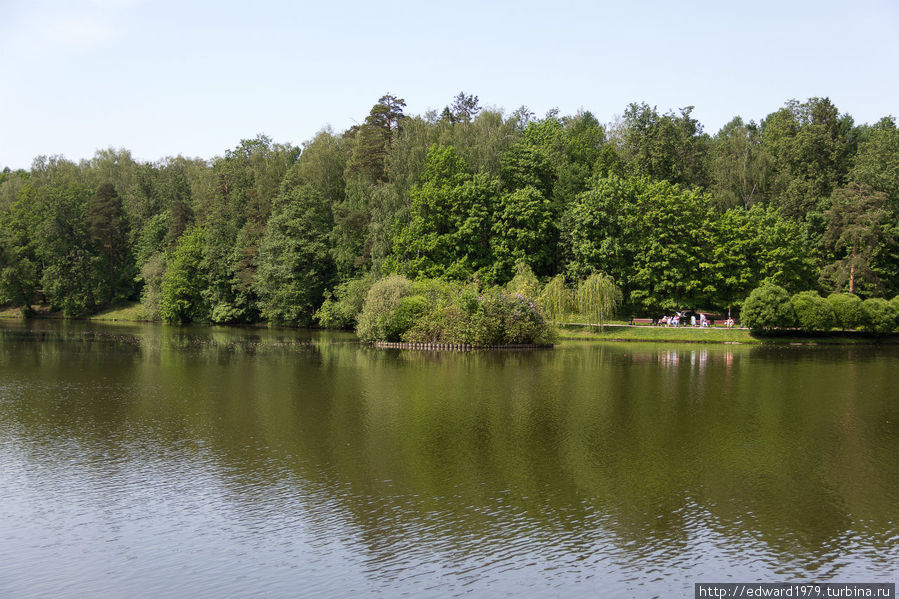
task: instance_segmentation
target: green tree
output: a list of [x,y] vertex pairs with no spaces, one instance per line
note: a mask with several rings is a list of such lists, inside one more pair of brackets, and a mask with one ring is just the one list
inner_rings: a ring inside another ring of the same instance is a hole
[[348,174],[362,177],[369,182],[387,182],[391,180],[391,151],[395,141],[400,132],[404,116],[403,111],[406,105],[403,99],[388,93],[378,99],[355,136],[355,143],[351,159],[347,165]]
[[558,240],[558,232],[554,210],[550,201],[535,187],[528,186],[509,193],[505,193],[500,196],[490,241],[498,281],[508,279],[515,263],[525,262],[542,276],[552,274],[555,264],[555,251]]
[[570,313],[573,301],[570,289],[567,287],[564,276],[560,274],[555,276],[545,285],[539,298],[538,302],[544,314],[555,324],[564,321],[568,314]]
[[876,191],[885,193],[889,198],[890,204],[894,211],[899,210],[899,130],[893,117],[885,117],[871,128],[864,141],[860,143],[854,165],[849,174],[849,180],[866,184]]
[[614,177],[595,181],[592,187],[577,197],[565,217],[565,238],[570,245],[571,257],[567,267],[571,279],[579,279],[595,272],[606,272],[621,285],[627,302],[632,309],[646,312],[675,309],[703,304],[715,291],[705,287],[709,277],[706,271],[708,238],[706,221],[709,215],[708,198],[701,193],[684,190],[665,181],[654,182],[644,178],[620,179]]
[[748,209],[754,204],[765,200],[771,166],[771,158],[762,145],[759,127],[753,122],[746,124],[740,117],[736,117],[722,128],[712,141],[711,150],[711,177],[713,202],[721,210],[737,207]]
[[411,293],[411,282],[401,275],[391,275],[374,283],[368,292],[358,322],[356,333],[363,342],[386,341],[399,341],[401,334],[406,331],[401,330],[396,321],[396,312],[401,301]]
[[635,176],[648,176],[654,179],[687,185],[705,185],[708,179],[707,170],[708,136],[703,134],[701,124],[692,117],[693,106],[681,108],[679,115],[672,112],[660,115],[655,108],[643,103],[631,103],[624,112],[619,139],[628,174]]
[[528,264],[524,262],[519,262],[515,264],[515,274],[506,286],[507,291],[513,294],[517,294],[530,299],[534,299],[539,296],[541,289],[539,281]]
[[395,236],[393,264],[387,266],[406,273],[413,278],[426,277],[444,277],[452,279],[469,279],[477,273],[490,278],[493,264],[491,245],[494,205],[498,185],[496,181],[484,174],[470,175],[464,162],[453,147],[441,147],[434,145],[429,151],[426,171],[421,184],[414,187],[411,192],[410,222]]
[[832,280],[839,291],[848,280],[848,293],[855,293],[859,281],[866,281],[879,286],[879,278],[872,267],[873,255],[879,244],[885,242],[895,243],[889,221],[890,214],[886,207],[887,195],[872,190],[864,184],[854,184],[835,191],[832,197],[832,206],[826,213],[828,226],[824,238],[825,243],[841,258],[825,267],[822,272],[822,278]]
[[188,322],[209,319],[210,308],[204,296],[208,283],[207,275],[204,271],[204,250],[206,243],[204,230],[198,227],[189,229],[179,238],[177,246],[167,261],[168,266],[160,284],[159,315],[167,322]]
[[819,205],[830,196],[833,190],[845,183],[855,149],[852,118],[847,115],[841,115],[828,98],[811,98],[803,104],[792,100],[783,108],[767,117],[761,124],[761,136],[763,149],[772,157],[773,176],[771,192],[771,200],[793,218],[804,218],[809,213],[819,209]]
[[282,191],[264,234],[258,256],[258,268],[255,287],[261,306],[261,315],[272,322],[310,325],[315,309],[322,303],[324,290],[332,283],[335,272],[334,262],[329,250],[328,237],[333,225],[330,209],[324,197],[309,185]]
[[88,230],[91,241],[105,263],[106,277],[105,286],[107,290],[106,303],[112,303],[116,298],[123,299],[132,294],[135,271],[128,242],[128,224],[121,199],[111,183],[103,183],[91,198],[88,215]]
[[622,293],[611,277],[602,273],[594,273],[579,284],[577,292],[577,302],[579,312],[588,319],[588,323],[598,327],[602,329],[604,323],[615,314],[622,301]]
[[478,96],[471,95],[460,91],[458,95],[454,97],[452,105],[445,107],[442,113],[441,118],[446,120],[452,124],[461,123],[469,123],[476,117],[481,110]]

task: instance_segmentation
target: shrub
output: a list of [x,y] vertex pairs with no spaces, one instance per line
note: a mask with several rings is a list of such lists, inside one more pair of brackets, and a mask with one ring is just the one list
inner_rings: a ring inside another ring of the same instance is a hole
[[792,295],[791,302],[796,318],[796,322],[800,329],[807,332],[822,331],[828,331],[834,326],[836,319],[834,310],[830,302],[814,291],[805,291]]
[[346,329],[353,328],[356,324],[368,292],[372,285],[372,279],[368,277],[361,277],[344,282],[339,285],[331,292],[325,292],[325,300],[314,317],[322,327],[332,329]]
[[507,291],[512,294],[519,294],[529,298],[535,298],[540,294],[541,286],[529,265],[523,262],[517,262],[515,265],[515,275],[506,286]]
[[880,298],[871,298],[863,301],[862,306],[863,320],[862,325],[864,330],[870,333],[879,335],[891,333],[896,328],[897,320],[897,310],[891,303],[884,299]]
[[419,319],[428,312],[431,306],[428,298],[422,295],[415,295],[402,298],[396,308],[394,315],[386,332],[388,341],[399,340],[403,338],[404,334],[414,326]]
[[363,341],[393,341],[447,343],[465,343],[477,346],[516,344],[538,344],[552,342],[554,334],[532,300],[520,295],[512,295],[497,287],[480,293],[472,286],[425,279],[411,283],[403,277],[393,276],[375,283],[369,292],[359,319],[357,333]]
[[897,295],[891,300],[890,301],[891,304],[897,312],[898,314],[899,312],[899,295]]
[[495,287],[479,297],[477,310],[471,315],[466,342],[476,345],[487,345],[547,343],[553,340],[553,332],[531,300],[520,295],[510,295]]
[[361,340],[368,342],[384,340],[389,341],[398,341],[399,337],[391,335],[398,329],[394,321],[397,309],[402,299],[411,293],[411,282],[401,275],[391,275],[374,283],[367,293],[362,311],[358,318],[357,333]]
[[795,316],[790,297],[786,290],[779,286],[770,283],[766,283],[752,291],[744,303],[741,314],[742,323],[754,332],[768,332],[774,329],[795,326]]
[[834,293],[827,297],[827,299],[834,311],[837,325],[844,329],[853,329],[861,325],[862,319],[862,300],[856,295],[849,293]]

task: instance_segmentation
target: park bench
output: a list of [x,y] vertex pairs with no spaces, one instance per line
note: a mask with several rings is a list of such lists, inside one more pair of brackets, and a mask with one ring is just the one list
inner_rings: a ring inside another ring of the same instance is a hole
[[632,325],[651,325],[655,324],[653,319],[649,318],[634,318],[630,321]]

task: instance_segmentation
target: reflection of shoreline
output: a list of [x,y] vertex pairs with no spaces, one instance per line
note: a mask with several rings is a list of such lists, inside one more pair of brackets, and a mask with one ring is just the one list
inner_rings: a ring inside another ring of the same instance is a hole
[[[604,558],[663,568],[698,542],[716,551],[735,539],[747,539],[758,560],[842,565],[847,547],[860,545],[887,564],[892,554],[870,538],[890,538],[899,515],[886,489],[896,489],[895,435],[862,435],[896,410],[889,397],[867,397],[871,382],[886,380],[876,360],[854,359],[849,377],[842,362],[820,364],[809,351],[677,347],[592,346],[551,352],[428,356],[418,352],[378,352],[353,345],[242,331],[202,336],[175,329],[166,336],[136,336],[145,352],[120,351],[132,341],[71,344],[52,336],[47,343],[0,338],[4,366],[29,362],[35,377],[27,406],[17,397],[0,404],[2,416],[14,422],[21,445],[40,446],[63,467],[74,453],[96,457],[85,466],[102,475],[105,456],[122,456],[122,472],[157,443],[162,454],[211,466],[237,516],[265,513],[273,496],[303,497],[293,509],[340,520],[338,528],[371,563],[395,563],[402,555],[484,556],[498,546],[532,546],[546,554],[583,557],[605,550]],[[851,427],[845,421],[845,395],[849,384],[859,388]],[[92,393],[88,379],[103,376],[106,385]],[[836,422],[850,439],[831,437]],[[68,454],[53,447],[60,439],[70,443]]]

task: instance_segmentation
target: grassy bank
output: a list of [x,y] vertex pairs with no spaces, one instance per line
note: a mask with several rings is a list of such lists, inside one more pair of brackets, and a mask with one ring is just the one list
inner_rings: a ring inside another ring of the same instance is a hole
[[751,334],[747,329],[701,328],[686,327],[672,328],[648,326],[627,326],[614,324],[606,325],[602,331],[583,325],[566,324],[558,327],[559,339],[574,341],[631,341],[709,343],[772,344],[788,344],[842,345],[899,344],[899,335],[894,334],[880,337],[876,337],[859,332],[844,333],[838,332],[816,336],[786,334],[758,337]]
[[[76,318],[80,320],[127,322],[147,322],[145,311],[139,302],[127,302],[107,309],[88,317]],[[61,311],[52,312],[47,305],[33,306],[34,311],[33,318],[48,319],[66,319]],[[14,307],[7,307],[0,310],[0,319],[21,320],[25,318],[20,308]]]
[[130,302],[109,308],[87,318],[90,320],[101,321],[134,322],[142,322],[147,321],[146,314],[144,309],[139,302]]
[[601,331],[595,328],[582,325],[563,325],[558,328],[560,340],[634,341],[684,342],[699,343],[760,343],[764,341],[751,336],[748,330],[742,329],[710,328],[694,328],[684,327],[674,328],[647,326],[628,326],[611,324],[605,326]]

